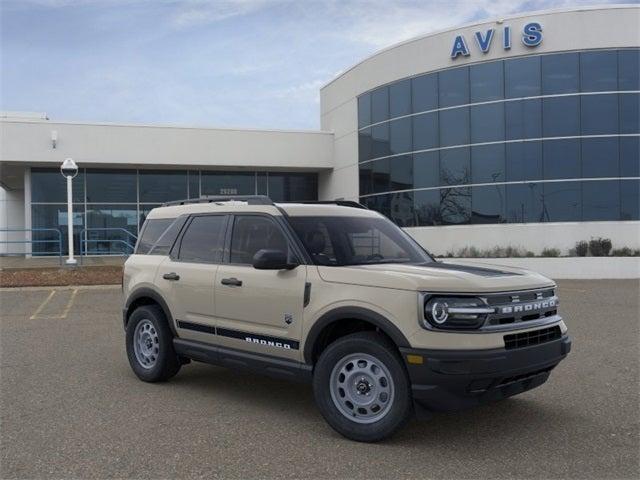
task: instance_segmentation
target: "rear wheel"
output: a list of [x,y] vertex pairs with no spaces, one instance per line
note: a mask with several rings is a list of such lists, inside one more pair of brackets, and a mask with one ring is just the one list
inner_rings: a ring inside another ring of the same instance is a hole
[[126,346],[129,362],[134,373],[142,380],[148,382],[154,382],[165,381],[172,377],[179,371],[181,364],[173,347],[173,337],[161,308],[155,305],[147,305],[138,308],[132,313],[127,324],[126,335]]
[[409,381],[403,364],[392,343],[383,335],[373,332],[362,332],[342,337],[334,342],[322,353],[315,367],[314,380],[314,392],[317,404],[324,418],[337,431],[346,437],[357,441],[374,442],[387,438],[403,426],[412,415],[412,404]]

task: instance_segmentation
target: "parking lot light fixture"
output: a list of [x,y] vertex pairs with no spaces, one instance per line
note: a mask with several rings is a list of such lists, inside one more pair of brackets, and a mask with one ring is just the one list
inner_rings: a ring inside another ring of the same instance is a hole
[[71,157],[64,160],[61,166],[61,174],[66,178],[67,184],[67,211],[68,243],[69,255],[66,264],[72,266],[77,265],[77,261],[74,257],[73,230],[73,210],[72,181],[78,172],[78,167]]

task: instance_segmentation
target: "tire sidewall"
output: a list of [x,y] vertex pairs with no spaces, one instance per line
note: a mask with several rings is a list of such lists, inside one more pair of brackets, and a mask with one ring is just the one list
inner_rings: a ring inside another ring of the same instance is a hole
[[[132,369],[136,375],[142,380],[149,382],[161,381],[176,373],[168,374],[170,370],[174,369],[177,362],[176,354],[173,348],[173,338],[167,326],[163,315],[156,307],[150,306],[144,306],[136,309],[131,315],[127,323],[126,334],[126,349],[129,362]],[[153,325],[158,335],[159,349],[158,357],[152,368],[146,368],[141,365],[136,357],[134,349],[134,335],[137,325],[144,320],[149,320]]]
[[[327,422],[337,431],[346,437],[358,441],[373,442],[381,440],[391,435],[407,422],[413,410],[410,388],[410,383],[404,366],[400,358],[389,343],[386,338],[378,334],[353,334],[337,340],[330,345],[322,354],[316,365],[313,382],[314,394],[319,410]],[[333,401],[330,390],[331,374],[335,366],[343,357],[355,353],[364,353],[374,357],[383,363],[387,367],[394,383],[394,395],[393,402],[388,413],[382,419],[370,424],[362,424],[351,421],[343,415]]]

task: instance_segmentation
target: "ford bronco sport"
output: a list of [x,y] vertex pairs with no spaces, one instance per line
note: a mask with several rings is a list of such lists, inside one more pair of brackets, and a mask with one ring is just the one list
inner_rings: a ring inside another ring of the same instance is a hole
[[545,383],[552,369],[569,353],[571,343],[559,312],[555,283],[539,274],[514,268],[459,265],[439,262],[387,218],[352,201],[275,204],[265,196],[207,197],[193,201],[171,202],[149,212],[134,254],[125,262],[123,284],[125,300],[123,314],[128,358],[134,373],[146,382],[166,381],[191,360],[229,367],[241,367],[269,375],[312,382],[318,409],[329,424],[342,435],[358,441],[377,441],[392,435],[416,412],[424,416],[437,411],[454,411],[517,394]]

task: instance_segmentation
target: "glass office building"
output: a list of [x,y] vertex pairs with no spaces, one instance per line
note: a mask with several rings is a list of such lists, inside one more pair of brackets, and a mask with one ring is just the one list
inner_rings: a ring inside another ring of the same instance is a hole
[[396,81],[360,95],[357,100],[359,181],[361,202],[389,216],[401,226],[422,226],[543,222],[615,221],[640,219],[640,126],[640,48],[626,48],[533,55],[445,69]]

